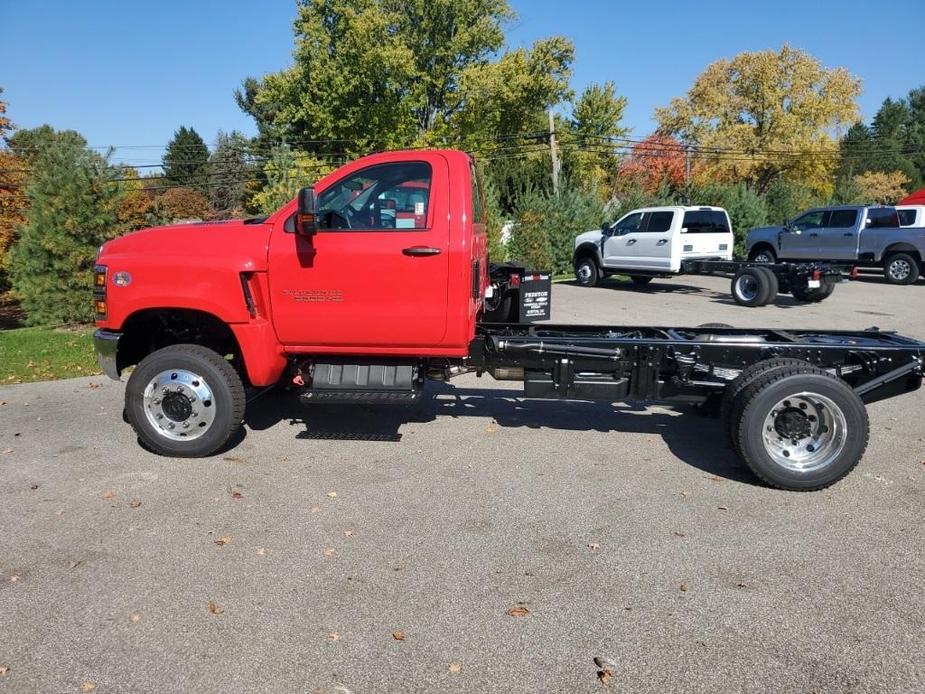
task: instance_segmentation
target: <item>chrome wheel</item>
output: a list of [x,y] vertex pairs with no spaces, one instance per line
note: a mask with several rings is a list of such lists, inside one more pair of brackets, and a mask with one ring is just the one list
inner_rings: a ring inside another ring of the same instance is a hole
[[765,451],[775,463],[791,471],[806,473],[826,467],[837,459],[845,445],[847,434],[847,419],[841,408],[830,398],[811,392],[799,392],[780,400],[770,410],[764,422],[762,434]]
[[901,258],[892,261],[889,263],[887,272],[892,280],[899,281],[907,280],[912,270],[911,266],[907,260]]
[[147,385],[143,395],[144,411],[149,422],[159,435],[172,440],[190,440],[198,438],[207,432],[215,420],[216,410],[213,393],[207,382],[200,376],[190,371],[182,369],[161,371]]
[[578,279],[583,282],[587,282],[591,280],[592,276],[592,269],[589,264],[585,262],[578,265],[576,272]]
[[742,275],[735,281],[735,291],[740,298],[745,301],[752,301],[757,298],[759,290],[759,286],[757,281],[753,275]]
[[760,252],[753,257],[753,262],[759,263],[770,264],[774,262],[773,258],[766,252]]

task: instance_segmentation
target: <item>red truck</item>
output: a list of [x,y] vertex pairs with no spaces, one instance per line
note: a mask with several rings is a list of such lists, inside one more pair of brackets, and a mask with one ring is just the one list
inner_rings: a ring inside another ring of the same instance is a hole
[[248,394],[279,383],[291,384],[305,403],[412,403],[421,397],[427,380],[445,381],[465,371],[524,383],[524,397],[615,401],[665,400],[710,405],[722,417],[735,450],[761,480],[783,489],[810,490],[828,486],[849,472],[863,456],[869,433],[865,404],[920,388],[925,344],[887,331],[747,330],[718,325],[694,327],[582,326],[524,322],[524,307],[544,293],[528,290],[535,275],[515,266],[489,266],[486,248],[484,196],[472,157],[460,151],[393,151],[366,157],[338,169],[265,218],[146,229],[111,241],[101,248],[95,273],[96,347],[103,370],[114,379],[134,365],[125,390],[125,415],[146,447],[170,456],[208,456],[222,448],[241,425]]

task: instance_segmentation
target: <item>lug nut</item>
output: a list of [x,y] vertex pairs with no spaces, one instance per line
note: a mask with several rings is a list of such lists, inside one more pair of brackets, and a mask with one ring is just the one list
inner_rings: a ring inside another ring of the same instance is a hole
[[153,402],[153,404],[158,405],[160,405],[161,401],[160,399],[155,399]]
[[168,424],[168,428],[172,430],[173,429],[175,428],[175,424],[172,422]]
[[182,426],[183,426],[184,429],[189,428],[189,422],[184,422]]
[[159,413],[156,415],[157,419],[163,419],[163,414],[161,413]]
[[166,387],[163,387],[162,392],[163,394],[167,394],[169,391],[170,390]]

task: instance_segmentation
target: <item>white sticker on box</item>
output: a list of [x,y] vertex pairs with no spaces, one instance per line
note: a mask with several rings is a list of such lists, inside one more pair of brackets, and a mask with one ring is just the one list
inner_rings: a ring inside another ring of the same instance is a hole
[[415,202],[414,214],[417,216],[424,216],[424,202]]

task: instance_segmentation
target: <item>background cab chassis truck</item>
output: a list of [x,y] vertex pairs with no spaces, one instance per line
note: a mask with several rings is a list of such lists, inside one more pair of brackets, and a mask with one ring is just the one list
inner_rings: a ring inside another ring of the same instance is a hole
[[[208,456],[228,445],[242,421],[247,395],[278,383],[290,383],[307,403],[411,403],[421,398],[428,380],[444,381],[466,371],[523,383],[525,397],[616,401],[657,399],[716,404],[736,451],[760,479],[784,489],[808,490],[825,487],[848,473],[860,461],[869,435],[865,403],[914,390],[920,387],[925,344],[892,333],[761,330],[738,330],[726,327],[618,327],[488,322],[484,319],[486,294],[494,295],[505,277],[489,278],[482,193],[471,157],[457,151],[409,151],[373,155],[341,167],[268,218],[142,230],[103,245],[96,270],[97,349],[105,372],[116,379],[127,366],[135,365],[125,389],[125,414],[144,446],[171,456]],[[415,201],[412,224],[398,225],[390,203],[411,181],[427,195]]]
[[751,230],[747,237],[748,256],[751,261],[776,263],[780,260],[806,260],[827,261],[871,267],[882,267],[887,281],[894,284],[913,284],[922,272],[925,255],[925,227],[915,208],[907,208],[901,212],[892,207],[847,205],[843,206],[812,208],[780,227],[767,227]]
[[836,284],[849,275],[850,267],[817,264],[767,263],[733,261],[734,238],[729,217],[723,208],[706,206],[698,207],[667,206],[632,210],[614,223],[576,236],[573,260],[576,279],[581,286],[594,286],[601,278],[611,274],[628,274],[635,285],[646,285],[655,277],[669,277],[682,274],[731,274],[731,293],[737,304],[750,307],[766,305],[774,300],[779,292],[789,293],[802,302],[819,302],[831,296]]

